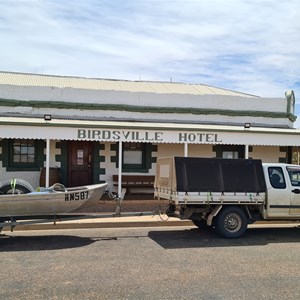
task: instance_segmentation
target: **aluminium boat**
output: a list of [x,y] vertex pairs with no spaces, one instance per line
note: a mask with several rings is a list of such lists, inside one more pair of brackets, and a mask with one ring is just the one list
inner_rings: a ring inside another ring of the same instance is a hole
[[96,205],[109,186],[105,183],[98,184],[66,188],[60,184],[56,184],[49,188],[27,193],[16,193],[0,194],[0,219],[24,217],[47,216],[53,216],[63,214],[82,212],[88,207]]

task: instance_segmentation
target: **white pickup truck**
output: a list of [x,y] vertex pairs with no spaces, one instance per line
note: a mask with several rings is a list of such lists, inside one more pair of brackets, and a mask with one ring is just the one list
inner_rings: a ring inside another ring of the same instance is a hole
[[168,216],[174,216],[184,219],[190,219],[198,228],[214,227],[220,235],[227,238],[237,238],[243,235],[247,229],[247,225],[259,220],[291,220],[300,221],[300,166],[277,163],[263,163],[259,160],[251,159],[230,159],[183,157],[166,157],[157,159],[157,168],[154,187],[155,191],[155,197],[159,199],[169,199],[170,202],[166,212]]

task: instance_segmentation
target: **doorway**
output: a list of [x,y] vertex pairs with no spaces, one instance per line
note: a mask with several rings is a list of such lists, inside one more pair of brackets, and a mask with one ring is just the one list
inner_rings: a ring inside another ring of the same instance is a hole
[[92,184],[92,175],[93,173],[92,166],[93,156],[92,158],[93,150],[93,143],[85,141],[69,141],[68,144],[68,186],[70,187],[86,185]]

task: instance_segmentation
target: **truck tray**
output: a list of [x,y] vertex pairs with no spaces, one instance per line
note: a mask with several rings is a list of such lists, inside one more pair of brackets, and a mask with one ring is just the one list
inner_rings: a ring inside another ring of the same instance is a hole
[[235,203],[263,203],[266,187],[261,160],[243,159],[228,159],[210,158],[188,157],[167,157],[167,158],[157,158],[157,171],[155,181],[155,196],[161,198],[173,200],[177,202],[192,203],[199,203],[210,202],[221,203],[229,201]]

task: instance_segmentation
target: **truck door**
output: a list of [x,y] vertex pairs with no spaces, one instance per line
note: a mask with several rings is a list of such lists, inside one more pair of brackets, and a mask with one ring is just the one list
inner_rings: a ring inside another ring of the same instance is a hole
[[284,170],[279,166],[269,166],[267,169],[266,179],[267,187],[267,195],[268,193],[267,202],[267,216],[272,218],[281,217],[285,217],[289,215],[290,205],[290,194],[286,181],[284,174]]
[[289,175],[289,179],[291,187],[291,192],[290,213],[292,215],[300,215],[300,167],[294,167],[288,166],[287,169]]

